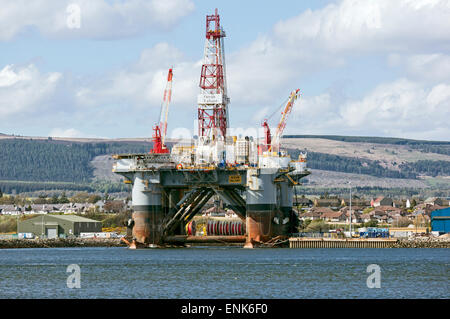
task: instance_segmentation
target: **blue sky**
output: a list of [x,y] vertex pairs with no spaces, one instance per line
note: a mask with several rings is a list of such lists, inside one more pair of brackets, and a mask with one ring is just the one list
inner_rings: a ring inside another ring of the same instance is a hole
[[[222,25],[227,33],[225,41],[228,86],[231,102],[229,106],[231,126],[236,133],[253,134],[264,118],[273,113],[293,89],[300,88],[302,96],[295,106],[286,128],[286,134],[319,134],[389,136],[423,139],[450,140],[450,0],[421,0],[273,1],[109,0],[22,0],[16,1],[0,0],[0,133],[39,136],[104,137],[148,137],[158,117],[168,67],[174,66],[173,102],[169,112],[169,137],[193,134],[196,115],[196,99],[204,42],[205,16],[218,7]],[[69,28],[67,20],[71,13],[67,10],[70,5],[76,5],[80,14],[80,28]],[[270,125],[275,126],[278,116],[273,116]]]

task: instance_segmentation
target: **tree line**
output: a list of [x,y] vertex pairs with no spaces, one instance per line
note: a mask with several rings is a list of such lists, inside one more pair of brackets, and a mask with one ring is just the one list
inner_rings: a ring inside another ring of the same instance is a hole
[[89,163],[95,156],[120,153],[146,153],[150,148],[152,143],[121,143],[117,142],[109,143],[81,143],[46,140],[6,139],[0,141],[0,180],[21,181],[52,182],[61,182],[84,183],[90,182],[93,177],[93,168]]
[[27,197],[22,195],[10,196],[6,196],[0,197],[0,205],[12,205],[25,206],[33,204],[54,204],[77,203],[95,203],[102,199],[106,199],[107,195],[103,197],[99,195],[95,194],[91,194],[86,192],[80,192],[71,197],[67,197],[64,191],[59,194],[56,193],[50,196],[50,195],[43,193],[36,198],[31,199]]
[[124,192],[130,191],[128,185],[119,182],[105,181],[95,181],[88,183],[79,183],[57,182],[45,182],[7,181],[0,181],[0,191],[4,193],[9,194],[29,192],[33,192],[42,190],[46,191],[57,190],[80,191],[107,193]]
[[402,171],[408,171],[417,176],[420,175],[433,176],[431,177],[442,176],[450,176],[450,162],[441,160],[436,161],[426,160],[418,160],[420,161],[400,164],[399,167]]
[[[417,179],[419,175],[436,176],[450,176],[450,161],[444,161],[420,160],[416,162],[405,163],[399,165],[400,170],[392,170],[382,166],[380,161],[364,159],[353,157],[349,157],[316,152],[308,152],[308,168],[349,173],[364,174],[378,177],[412,179]],[[289,149],[288,152],[292,158],[297,158],[301,150]]]

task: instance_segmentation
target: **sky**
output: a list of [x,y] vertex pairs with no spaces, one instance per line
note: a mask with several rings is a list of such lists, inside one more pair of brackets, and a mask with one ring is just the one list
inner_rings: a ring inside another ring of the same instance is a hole
[[173,66],[173,93],[169,112],[168,137],[186,137],[196,134],[197,96],[205,39],[205,16],[218,9],[222,26],[226,32],[225,45],[226,74],[230,101],[229,107],[230,131],[232,135],[260,135],[262,121],[270,116],[269,123],[273,129],[280,118],[279,108],[293,90],[299,88],[301,93],[287,122],[285,134],[306,134],[397,137],[430,140],[450,141],[450,0],[418,0],[266,1],[120,0],[0,0],[0,133],[31,136],[120,138],[135,137],[151,137],[153,127],[158,120],[168,69]]

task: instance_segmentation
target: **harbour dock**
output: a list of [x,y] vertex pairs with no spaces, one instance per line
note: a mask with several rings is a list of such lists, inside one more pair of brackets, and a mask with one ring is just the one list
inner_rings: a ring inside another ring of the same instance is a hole
[[362,238],[349,238],[345,239],[329,238],[317,238],[297,237],[289,238],[289,247],[292,248],[389,248],[394,246],[393,244],[397,243],[397,239],[393,238],[368,238],[370,239]]

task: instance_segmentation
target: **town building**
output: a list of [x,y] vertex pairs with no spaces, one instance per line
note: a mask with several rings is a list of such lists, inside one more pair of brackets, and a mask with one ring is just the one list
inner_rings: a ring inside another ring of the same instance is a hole
[[376,219],[372,217],[369,213],[364,213],[366,214],[361,214],[360,217],[360,222],[365,223],[369,222],[373,220],[374,220]]
[[332,222],[341,223],[346,222],[346,218],[345,213],[338,211],[340,212],[336,212],[334,211],[332,212],[328,212],[324,213],[321,215],[321,219],[323,219],[328,222]]
[[316,220],[320,219],[322,214],[318,212],[310,211],[308,212],[306,212],[299,214],[299,219],[303,221],[308,220],[306,219],[312,220]]
[[424,202],[424,204],[433,205],[443,206],[447,206],[449,205],[449,201],[441,198],[435,197],[428,197]]
[[387,206],[393,206],[393,200],[390,198],[381,196],[381,197],[376,198],[376,199],[371,201],[371,205],[372,207]]
[[[358,207],[366,207],[371,205],[371,201],[363,198],[352,198],[351,202],[352,204],[352,208],[353,206]],[[350,202],[349,198],[347,198],[341,200],[341,206],[349,206],[350,204]]]
[[18,220],[17,230],[18,234],[28,234],[30,233],[37,237],[44,238],[54,238],[70,236],[78,236],[83,232],[102,232],[102,224],[101,222],[75,215],[47,215],[38,216],[24,220]]
[[443,234],[448,233],[450,232],[450,208],[444,208],[446,209],[441,209],[431,212],[431,225],[432,231],[438,232]]
[[411,237],[416,235],[420,235],[427,234],[428,232],[428,228],[424,227],[416,227],[412,224],[407,227],[390,227],[389,230],[389,235],[395,238],[402,238]]
[[[356,211],[352,209],[351,212],[351,223],[360,223],[362,222],[361,217],[362,214],[358,211]],[[350,210],[346,210],[344,213],[346,218],[345,221],[346,223],[350,224]]]
[[314,203],[308,198],[304,197],[300,197],[296,196],[294,199],[294,206],[311,207],[312,207]]

